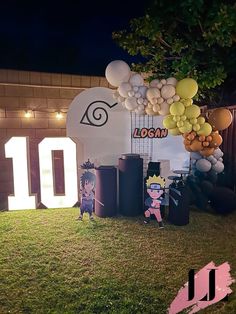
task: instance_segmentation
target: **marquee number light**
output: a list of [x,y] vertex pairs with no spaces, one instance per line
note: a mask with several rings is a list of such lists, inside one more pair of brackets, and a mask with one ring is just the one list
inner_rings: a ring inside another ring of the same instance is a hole
[[[41,201],[46,207],[53,208],[71,207],[77,202],[78,198],[77,166],[76,155],[76,144],[69,138],[45,138],[39,144],[40,183],[41,193]],[[5,158],[12,158],[13,162],[14,196],[8,196],[8,210],[36,209],[36,196],[30,195],[29,162],[29,152],[27,140],[27,137],[12,137],[5,145]],[[54,182],[52,152],[54,150],[63,150],[64,155],[65,191],[65,195],[55,195],[54,190]]]

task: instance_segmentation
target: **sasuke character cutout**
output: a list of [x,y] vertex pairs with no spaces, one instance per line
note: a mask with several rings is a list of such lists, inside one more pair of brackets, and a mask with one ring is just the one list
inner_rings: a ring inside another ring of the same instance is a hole
[[164,226],[162,220],[160,209],[161,204],[163,204],[164,200],[162,196],[164,192],[165,186],[165,179],[160,176],[158,176],[158,178],[155,174],[153,177],[149,177],[147,181],[146,180],[147,192],[150,196],[145,200],[145,204],[148,208],[145,212],[145,223],[149,223],[151,214],[154,214],[158,222],[160,228],[164,228]]
[[86,211],[88,213],[91,220],[93,220],[94,198],[95,199],[94,191],[96,179],[96,177],[92,172],[88,171],[87,171],[82,174],[82,175],[80,179],[81,189],[81,200],[80,211],[80,215],[77,219],[81,220],[83,219],[83,215]]

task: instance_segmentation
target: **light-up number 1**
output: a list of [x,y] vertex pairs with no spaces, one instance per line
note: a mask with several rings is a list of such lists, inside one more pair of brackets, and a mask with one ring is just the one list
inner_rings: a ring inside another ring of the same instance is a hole
[[28,160],[28,156],[27,137],[12,137],[5,145],[5,154],[6,158],[12,158],[13,162],[13,168],[14,190],[14,196],[8,196],[8,209],[11,210],[32,209],[36,209],[36,196],[29,196],[29,183]]
[[[39,152],[40,174],[41,201],[45,206],[53,208],[70,207],[74,205],[78,200],[78,193],[77,172],[76,149],[76,144],[69,138],[44,138],[39,145]],[[52,156],[52,150],[63,150],[64,156],[64,169],[65,191],[65,195],[54,195],[54,186]]]
[[[56,208],[67,207],[71,207],[77,202],[78,198],[77,168],[76,151],[76,144],[69,138],[45,138],[39,145],[40,182],[41,196],[41,202],[47,207]],[[14,196],[8,196],[8,210],[32,209],[36,209],[36,197],[29,195],[30,187],[29,189],[30,184],[28,166],[29,164],[27,138],[25,137],[12,137],[5,145],[5,154],[6,158],[13,158]],[[64,156],[65,190],[65,195],[54,195],[54,183],[52,155],[52,150],[63,150]]]

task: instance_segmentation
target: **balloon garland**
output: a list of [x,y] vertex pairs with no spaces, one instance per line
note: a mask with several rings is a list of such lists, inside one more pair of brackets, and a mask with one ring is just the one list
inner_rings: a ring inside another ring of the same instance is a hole
[[150,82],[149,85],[144,82],[144,78],[140,74],[132,72],[128,64],[121,60],[116,60],[109,63],[106,69],[105,74],[107,81],[113,86],[117,88],[114,92],[113,97],[125,108],[131,112],[141,115],[149,115],[153,116],[158,115],[164,116],[163,124],[170,134],[175,136],[182,135],[184,140],[185,149],[191,153],[193,169],[202,172],[214,171],[218,174],[224,170],[223,160],[222,158],[223,154],[219,147],[223,141],[219,131],[223,130],[229,127],[232,122],[232,114],[227,108],[216,108],[209,116],[208,121],[201,115],[201,111],[199,106],[193,103],[193,97],[198,93],[198,84],[193,78],[185,78],[179,81],[172,77],[165,79],[155,79]]

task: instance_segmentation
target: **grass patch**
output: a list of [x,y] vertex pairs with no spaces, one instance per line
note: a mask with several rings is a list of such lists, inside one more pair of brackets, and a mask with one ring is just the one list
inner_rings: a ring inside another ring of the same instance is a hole
[[[128,218],[121,217],[105,219],[95,218],[95,222],[90,222],[86,216],[82,223],[75,220],[78,215],[78,208],[65,209],[31,210],[0,213],[0,313],[54,313],[59,314],[86,313],[159,313],[165,313],[180,287],[187,281],[187,273],[190,268],[200,269],[212,260],[217,264],[228,261],[232,267],[232,274],[236,279],[236,213],[226,217],[217,216],[207,213],[191,212],[191,220],[189,225],[182,227],[167,225],[164,230],[159,230],[154,220],[149,226],[144,225],[142,217]],[[236,313],[236,299],[235,292],[227,303],[220,303],[205,310],[201,313]]]

